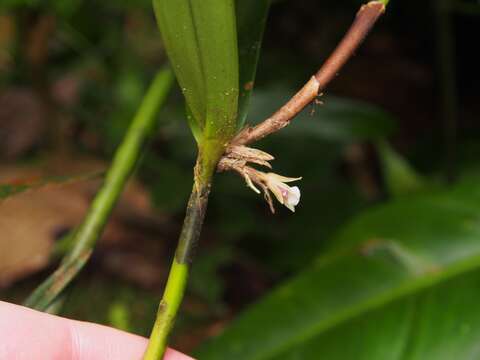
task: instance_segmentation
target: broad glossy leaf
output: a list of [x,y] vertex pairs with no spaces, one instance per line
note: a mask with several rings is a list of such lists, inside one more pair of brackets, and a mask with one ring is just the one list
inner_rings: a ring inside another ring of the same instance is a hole
[[263,34],[270,4],[270,0],[236,0],[236,10],[237,24],[238,44],[240,75],[240,92],[239,97],[238,128],[242,127],[247,116],[250,99],[254,84],[258,60],[259,58]]
[[408,359],[479,359],[480,319],[477,300],[480,295],[480,191],[477,177],[463,182],[451,190],[402,199],[370,210],[356,218],[332,240],[332,248],[305,271],[278,288],[244,313],[219,337],[203,347],[198,354],[200,359],[330,359],[367,359],[371,360]]
[[417,295],[394,302],[365,316],[360,316],[317,337],[312,338],[306,346],[285,353],[282,358],[287,360],[298,359],[317,359],[319,354],[325,359],[386,360],[447,360],[458,359],[472,360],[480,358],[480,352],[477,345],[480,340],[480,313],[477,309],[480,281],[480,272],[476,271],[447,281],[430,290],[422,291]]
[[[361,101],[331,96],[327,96],[323,99],[323,104],[316,104],[312,105],[299,114],[285,130],[280,131],[278,135],[292,136],[299,135],[315,136],[327,140],[346,142],[372,140],[379,140],[392,133],[395,129],[395,121],[389,113],[373,105]],[[252,98],[249,114],[249,119],[253,119],[256,124],[269,116],[277,109],[291,97],[294,92],[282,87],[269,89],[257,89]]]
[[179,83],[185,96],[187,105],[206,139],[225,140],[233,136],[236,129],[236,124],[238,101],[238,62],[237,39],[234,0],[154,0],[154,6],[160,30],[164,40],[165,46]]

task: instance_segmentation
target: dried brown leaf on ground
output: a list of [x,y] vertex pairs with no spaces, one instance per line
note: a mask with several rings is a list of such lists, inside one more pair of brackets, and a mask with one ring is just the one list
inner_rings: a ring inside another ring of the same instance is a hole
[[54,241],[65,230],[73,227],[85,213],[88,205],[87,199],[76,191],[73,185],[47,187],[22,193],[0,202],[0,287],[8,286],[12,282],[44,267],[48,264]]
[[[0,287],[4,287],[41,269],[48,265],[55,240],[68,232],[80,223],[88,210],[89,205],[101,183],[103,177],[86,175],[103,173],[107,165],[97,160],[88,158],[53,158],[40,167],[0,166],[0,184],[38,184],[43,178],[45,181],[39,185],[0,201]],[[148,194],[138,182],[134,180],[128,184],[106,229],[101,245],[107,248],[118,246],[124,247],[138,240],[135,230],[131,230],[133,224],[140,224],[156,231],[165,223],[157,220],[151,209]],[[65,182],[48,182],[48,177],[61,176],[65,178]],[[128,267],[123,267],[122,271],[128,272]],[[73,174],[70,181],[68,174]]]

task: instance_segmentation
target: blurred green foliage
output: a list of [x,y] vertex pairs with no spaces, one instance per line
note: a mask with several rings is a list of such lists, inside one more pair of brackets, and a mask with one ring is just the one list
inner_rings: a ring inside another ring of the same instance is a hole
[[[396,119],[386,111],[367,102],[328,94],[298,116],[289,127],[255,146],[275,155],[274,172],[301,177],[302,200],[294,216],[282,209],[273,217],[262,197],[253,193],[236,174],[219,174],[215,180],[204,236],[193,268],[187,303],[179,321],[175,341],[201,327],[200,341],[209,334],[202,333],[213,322],[230,318],[277,284],[281,285],[245,312],[218,339],[200,349],[201,359],[273,359],[317,359],[319,354],[328,359],[430,359],[475,358],[479,322],[475,302],[478,297],[478,174],[472,175],[450,189],[444,189],[438,175],[442,166],[438,129],[428,128],[411,146],[408,158],[397,153],[385,140],[398,132]],[[79,89],[72,101],[53,101],[72,133],[61,133],[74,152],[108,160],[123,136],[152,74],[166,60],[149,0],[77,1],[3,0],[0,7],[14,21],[13,44],[8,50],[14,60],[0,76],[2,88],[21,86],[44,89],[66,78],[73,78]],[[148,192],[158,217],[167,218],[174,234],[156,240],[165,250],[157,262],[166,263],[175,237],[191,187],[196,145],[187,126],[181,91],[177,87],[159,116],[165,120],[138,168],[137,175]],[[84,320],[107,324],[143,335],[149,332],[161,286],[147,287],[109,274],[96,260],[68,292],[61,314]],[[245,122],[256,124],[283,104],[319,62],[319,58],[301,59],[287,48],[267,52],[261,57],[257,83]],[[55,16],[55,26],[50,35],[47,60],[40,65],[41,81],[34,73],[39,70],[26,57],[30,43],[28,33],[43,16]],[[461,173],[478,173],[478,133],[470,131],[459,146],[457,165]],[[2,298],[18,301],[38,279],[33,278],[2,291]],[[325,10],[350,14],[361,1],[325,1]],[[24,184],[0,185],[0,199],[29,188]],[[55,150],[50,137],[24,157],[43,156],[46,148]],[[419,175],[410,161],[424,171]],[[408,1],[408,10],[419,5]],[[375,149],[367,143],[384,144]],[[260,8],[266,3],[254,2]]]
[[428,195],[420,195],[373,208],[356,217],[335,236],[328,251],[324,251],[311,266],[278,288],[238,318],[225,333],[199,351],[199,359],[317,359],[320,353],[330,359],[424,359],[428,358],[451,359],[456,356],[467,359],[476,357],[480,321],[475,301],[479,281],[480,255],[478,216],[479,191],[475,184],[479,178],[473,177],[462,181],[452,189]]

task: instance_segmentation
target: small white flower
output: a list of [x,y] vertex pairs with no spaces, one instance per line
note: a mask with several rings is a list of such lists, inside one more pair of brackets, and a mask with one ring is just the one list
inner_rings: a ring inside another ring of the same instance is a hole
[[292,178],[281,176],[277,174],[273,173],[265,173],[262,180],[263,180],[268,188],[275,196],[279,202],[293,212],[295,212],[295,206],[297,206],[300,200],[301,195],[300,190],[297,186],[291,187],[286,184],[287,183],[300,180],[302,177],[296,178]]
[[273,193],[277,200],[283,205],[293,212],[295,212],[295,208],[299,203],[301,195],[300,190],[297,186],[291,187],[285,183],[301,180],[301,177],[295,178],[286,177],[273,173],[265,173],[248,166],[242,166],[232,167],[245,179],[247,186],[257,193],[261,193],[257,186],[262,189],[266,200],[273,214],[275,210],[270,192]]

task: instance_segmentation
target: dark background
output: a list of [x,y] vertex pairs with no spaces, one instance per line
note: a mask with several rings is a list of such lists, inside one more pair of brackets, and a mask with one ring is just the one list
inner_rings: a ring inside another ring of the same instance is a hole
[[[295,215],[280,207],[272,217],[265,202],[244,186],[243,180],[230,173],[217,178],[186,301],[174,337],[174,345],[187,352],[221,330],[239,312],[281,281],[302,268],[320,253],[333,233],[357,212],[386,198],[376,145],[380,133],[423,174],[438,179],[453,179],[471,167],[480,154],[478,118],[480,114],[478,52],[480,5],[474,1],[391,1],[387,12],[360,49],[325,92],[324,105],[311,106],[289,129],[258,145],[276,156],[275,171],[285,176],[301,176],[302,200]],[[155,70],[166,60],[149,1],[17,1],[7,0],[0,7],[0,183],[4,184],[28,184],[33,179],[94,173],[106,168],[130,121]],[[190,190],[195,144],[184,121],[181,97],[177,88],[159,117],[161,124],[136,173],[136,178],[124,195],[90,263],[66,294],[62,315],[104,323],[144,335],[149,332],[181,223],[183,211]],[[66,247],[61,237],[80,222],[100,180],[89,175],[60,186],[50,186],[0,202],[0,298],[18,303],[54,268]],[[283,0],[273,4],[267,26],[250,117],[252,122],[261,120],[288,99],[321,65],[346,31],[360,5],[359,1]],[[360,122],[371,113],[379,122]]]

